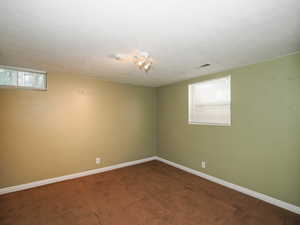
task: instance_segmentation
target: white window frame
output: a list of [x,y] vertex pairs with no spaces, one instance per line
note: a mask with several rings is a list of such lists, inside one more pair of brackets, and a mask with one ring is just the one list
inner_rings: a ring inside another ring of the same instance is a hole
[[39,88],[24,86],[19,86],[18,83],[18,78],[17,81],[17,85],[0,85],[0,88],[6,88],[19,89],[32,90],[43,91],[47,91],[48,89],[48,79],[47,72],[43,71],[35,70],[26,68],[16,67],[6,66],[0,65],[0,69],[15,70],[13,71],[24,72],[36,73],[43,74],[45,77],[45,88]]
[[[232,125],[232,112],[231,107],[232,99],[231,82],[231,75],[228,75],[226,76],[213,79],[205,80],[200,82],[194,83],[189,84],[188,87],[188,116],[187,121],[188,119],[188,124],[193,125],[200,125],[223,126],[227,127]],[[196,85],[200,83],[203,83],[212,81],[217,80],[222,78],[229,78],[230,83],[229,83],[230,101],[230,122],[228,123],[218,123],[200,122],[195,122],[190,120],[191,116],[191,111],[190,113],[191,105],[191,97],[190,99],[191,93],[191,89],[192,85]]]

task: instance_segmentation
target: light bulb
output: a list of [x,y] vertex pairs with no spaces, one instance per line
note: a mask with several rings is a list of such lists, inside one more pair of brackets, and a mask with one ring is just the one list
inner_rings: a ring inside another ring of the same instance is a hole
[[147,71],[150,69],[152,62],[149,62],[144,65],[144,70]]

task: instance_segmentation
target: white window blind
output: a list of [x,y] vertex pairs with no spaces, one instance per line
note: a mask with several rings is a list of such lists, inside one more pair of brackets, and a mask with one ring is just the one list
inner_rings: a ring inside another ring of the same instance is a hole
[[231,80],[230,76],[221,78],[210,80],[202,82],[189,85],[189,123],[194,123],[212,125],[231,125]]
[[47,77],[45,72],[30,71],[26,71],[20,68],[14,68],[4,67],[0,66],[0,86],[9,87],[25,88],[42,90],[46,90],[47,88]]

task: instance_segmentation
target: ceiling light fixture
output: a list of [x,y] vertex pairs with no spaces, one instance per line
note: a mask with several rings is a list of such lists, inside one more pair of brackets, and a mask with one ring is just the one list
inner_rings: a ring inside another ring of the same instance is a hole
[[145,52],[139,52],[138,54],[133,56],[133,63],[141,70],[147,73],[152,67],[153,62],[149,55],[149,53]]
[[152,70],[153,61],[154,60],[150,57],[148,52],[135,51],[133,54],[123,55],[125,54],[112,54],[107,56],[118,61],[122,61],[127,62],[129,61],[134,63],[139,69],[147,73],[151,68]]

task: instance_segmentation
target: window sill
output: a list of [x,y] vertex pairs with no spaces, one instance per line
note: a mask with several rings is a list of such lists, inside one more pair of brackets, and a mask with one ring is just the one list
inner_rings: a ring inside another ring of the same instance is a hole
[[199,122],[195,122],[189,121],[188,124],[191,125],[201,125],[216,126],[225,126],[226,127],[231,126],[231,123],[227,124],[217,123],[209,123]]

